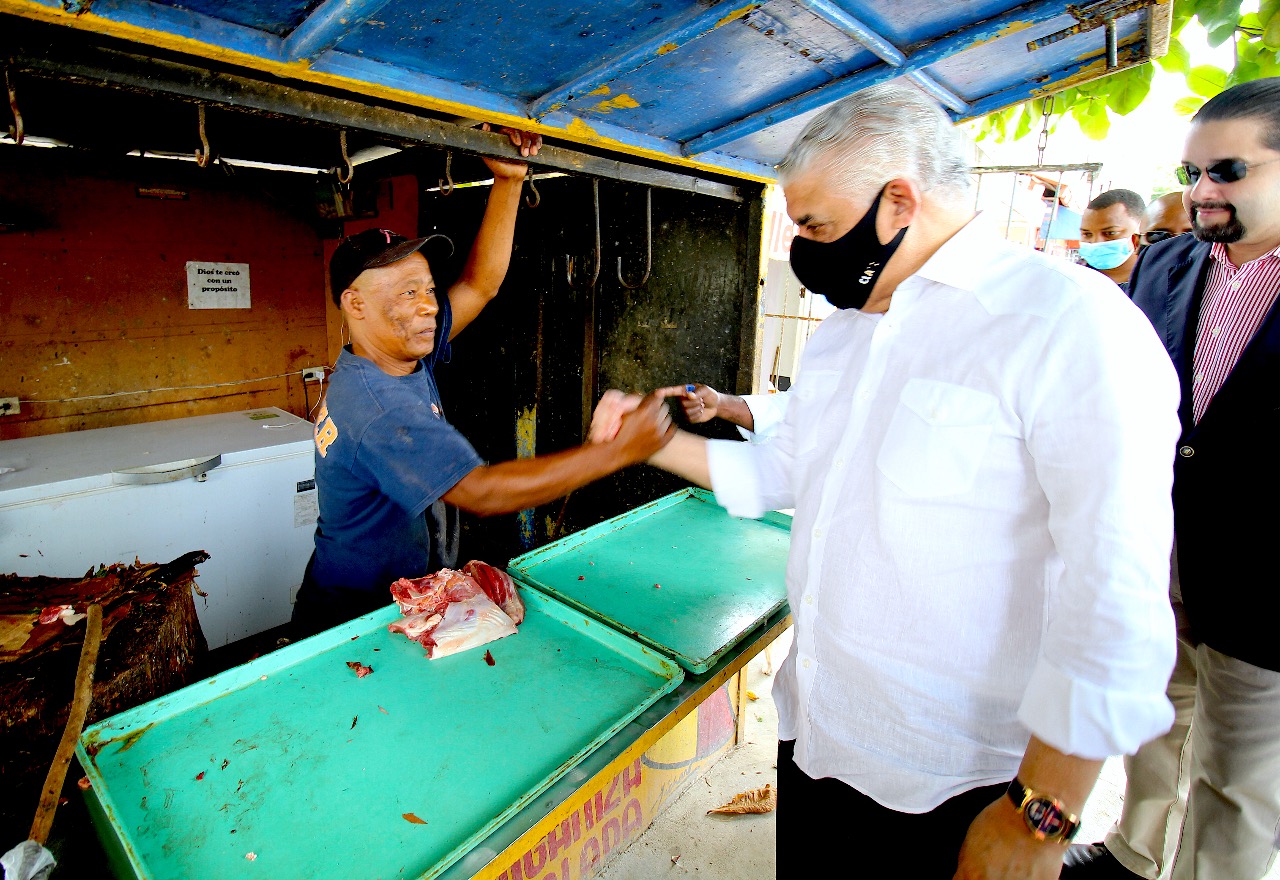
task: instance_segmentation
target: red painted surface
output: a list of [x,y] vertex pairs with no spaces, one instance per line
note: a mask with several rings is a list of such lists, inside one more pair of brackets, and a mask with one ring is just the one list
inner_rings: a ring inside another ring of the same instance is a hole
[[[1,209],[37,219],[27,228],[0,235],[0,397],[19,397],[20,414],[0,418],[0,439],[151,421],[274,405],[304,417],[316,401],[317,385],[304,386],[298,370],[332,363],[337,353],[339,315],[327,296],[325,266],[335,242],[322,240],[316,224],[296,205],[289,207],[246,184],[230,185],[211,168],[164,185],[187,192],[186,199],[140,198],[138,192],[156,165],[141,160],[114,173],[69,173],[51,157],[41,155],[7,163],[0,171]],[[184,265],[188,261],[249,263],[252,307],[248,309],[189,309]],[[416,181],[404,176],[381,186],[380,216],[359,225],[393,225],[409,233],[417,226]]]

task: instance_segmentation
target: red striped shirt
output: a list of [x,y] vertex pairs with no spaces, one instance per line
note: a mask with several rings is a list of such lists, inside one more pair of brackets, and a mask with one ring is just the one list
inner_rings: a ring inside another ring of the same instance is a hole
[[1237,362],[1244,349],[1255,334],[1280,293],[1280,246],[1238,268],[1231,262],[1224,243],[1213,243],[1211,251],[1211,260],[1198,323],[1193,361],[1193,417],[1197,423]]

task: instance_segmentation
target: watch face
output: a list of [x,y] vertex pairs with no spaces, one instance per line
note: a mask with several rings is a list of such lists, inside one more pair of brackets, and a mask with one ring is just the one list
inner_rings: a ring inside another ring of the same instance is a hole
[[1023,813],[1025,822],[1034,835],[1039,839],[1054,839],[1062,834],[1065,823],[1064,816],[1061,810],[1050,798],[1042,797],[1036,797],[1029,800],[1026,805]]

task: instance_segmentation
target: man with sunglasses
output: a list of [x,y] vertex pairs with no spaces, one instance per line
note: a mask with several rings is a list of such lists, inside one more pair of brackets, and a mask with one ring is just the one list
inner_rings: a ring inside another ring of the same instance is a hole
[[1131,280],[1131,296],[1152,322],[1177,367],[1182,385],[1181,423],[1174,473],[1175,551],[1170,593],[1179,626],[1178,661],[1167,691],[1177,713],[1173,729],[1126,760],[1127,784],[1122,815],[1103,843],[1071,848],[1062,877],[1258,880],[1275,864],[1280,813],[1280,642],[1275,631],[1280,612],[1273,557],[1276,517],[1271,511],[1280,495],[1280,265],[1280,77],[1239,84],[1208,101],[1195,116],[1178,174],[1194,234],[1151,245],[1140,259]]
[[1183,193],[1179,190],[1156,197],[1148,206],[1143,216],[1140,231],[1140,250],[1149,246],[1192,231],[1192,225],[1183,201]]

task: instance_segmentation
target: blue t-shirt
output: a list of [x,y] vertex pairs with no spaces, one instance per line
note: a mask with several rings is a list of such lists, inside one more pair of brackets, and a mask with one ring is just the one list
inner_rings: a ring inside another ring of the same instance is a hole
[[407,376],[390,376],[372,362],[343,348],[316,422],[315,472],[319,509],[310,579],[321,592],[352,590],[385,595],[390,602],[389,586],[399,577],[421,577],[457,562],[459,529],[458,512],[444,503],[441,497],[469,472],[484,463],[469,442],[446,419],[433,374],[434,364],[448,359],[447,336],[451,322],[447,299],[442,295],[435,349]]

